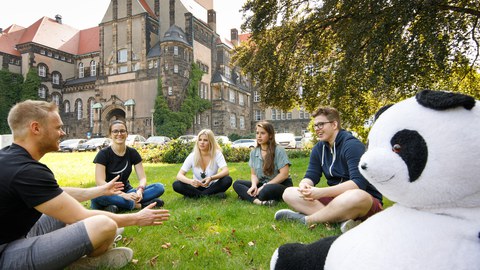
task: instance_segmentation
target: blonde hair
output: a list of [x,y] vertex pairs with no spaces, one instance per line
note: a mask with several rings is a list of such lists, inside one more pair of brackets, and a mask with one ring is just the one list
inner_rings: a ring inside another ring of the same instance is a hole
[[25,101],[18,103],[11,108],[9,112],[7,120],[10,128],[12,132],[14,138],[23,138],[26,136],[29,124],[34,121],[36,121],[43,125],[48,124],[48,114],[54,112],[58,112],[58,108],[56,104],[43,101],[29,100],[25,100]]
[[[194,163],[195,167],[200,167],[201,157],[200,149],[199,149],[198,145],[198,141],[201,135],[206,135],[209,143],[209,153],[211,160],[212,161],[214,161],[217,151],[221,151],[221,149],[216,140],[213,131],[209,129],[203,129],[198,133],[197,138],[197,142],[195,143],[194,150]],[[209,162],[211,167],[212,166],[214,162]]]

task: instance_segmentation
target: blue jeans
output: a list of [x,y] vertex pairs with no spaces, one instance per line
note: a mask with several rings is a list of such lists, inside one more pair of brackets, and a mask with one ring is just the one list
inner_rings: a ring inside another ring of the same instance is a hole
[[[102,196],[95,198],[91,200],[91,206],[89,206],[93,209],[97,209],[101,210],[110,205],[115,205],[121,210],[131,210],[135,208],[135,202],[131,200],[127,200],[118,195],[112,195],[110,196]],[[164,188],[163,184],[157,183],[152,183],[154,184],[147,185],[143,193],[143,197],[140,203],[145,203],[160,196],[164,193]],[[136,189],[130,189],[124,193],[129,193],[136,192]]]

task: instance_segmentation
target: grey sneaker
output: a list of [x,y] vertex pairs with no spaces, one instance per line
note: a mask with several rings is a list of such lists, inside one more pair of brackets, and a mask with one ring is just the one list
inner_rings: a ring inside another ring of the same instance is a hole
[[277,211],[274,216],[277,221],[283,220],[296,221],[306,225],[306,218],[305,220],[306,215],[287,209],[283,209],[278,211]]
[[350,219],[341,223],[340,228],[341,232],[344,233],[353,228],[359,225],[362,221],[360,220],[354,220]]
[[262,201],[261,205],[265,206],[272,207],[278,204],[278,201],[274,200],[265,200],[267,201]]
[[122,247],[114,248],[109,250],[105,253],[99,256],[95,257],[84,256],[69,266],[68,269],[96,269],[100,268],[117,269],[121,268],[125,266],[132,260],[133,256],[133,252],[130,248]]

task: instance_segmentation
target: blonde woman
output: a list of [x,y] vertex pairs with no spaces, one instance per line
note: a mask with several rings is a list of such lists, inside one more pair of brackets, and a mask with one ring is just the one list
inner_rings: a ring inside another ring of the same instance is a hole
[[[212,131],[208,129],[204,129],[198,133],[197,140],[193,152],[187,157],[177,175],[177,179],[173,184],[173,190],[187,197],[197,198],[203,196],[216,195],[225,198],[225,191],[232,185],[232,179],[229,175],[229,171],[224,157]],[[185,174],[192,169],[192,178],[188,178]]]

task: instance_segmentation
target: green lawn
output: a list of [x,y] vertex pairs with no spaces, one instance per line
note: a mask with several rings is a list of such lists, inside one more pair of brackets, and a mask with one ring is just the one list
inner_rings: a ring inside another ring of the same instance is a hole
[[[338,226],[326,226],[322,224],[312,228],[308,228],[301,224],[286,222],[276,222],[273,217],[276,211],[288,206],[283,202],[272,208],[255,205],[239,200],[231,187],[227,192],[227,199],[209,198],[195,199],[185,199],[179,194],[174,192],[171,186],[179,169],[182,164],[144,164],[148,183],[159,182],[164,184],[166,189],[165,194],[161,197],[165,202],[165,208],[170,210],[171,219],[159,227],[129,227],[125,229],[124,237],[118,246],[128,246],[134,250],[134,261],[125,269],[269,269],[269,260],[274,250],[282,244],[290,242],[300,242],[309,243],[323,237],[340,233]],[[93,159],[96,153],[49,153],[40,160],[51,168],[61,186],[91,187],[95,185]],[[303,175],[308,165],[308,158],[292,159],[291,175],[295,186]],[[247,162],[229,163],[230,174],[234,181],[238,179],[249,179],[249,168]],[[132,172],[131,181],[134,187],[138,184],[137,180]],[[89,207],[87,201],[84,206]]]

